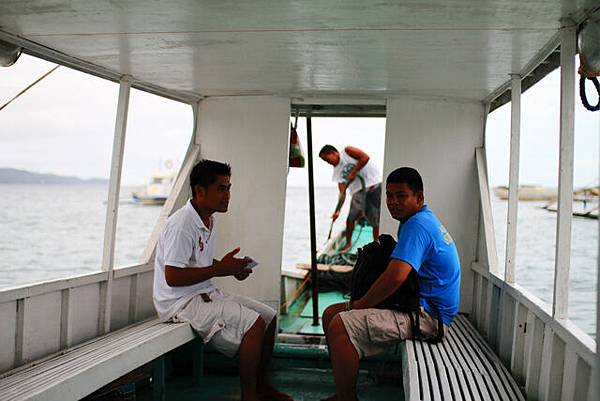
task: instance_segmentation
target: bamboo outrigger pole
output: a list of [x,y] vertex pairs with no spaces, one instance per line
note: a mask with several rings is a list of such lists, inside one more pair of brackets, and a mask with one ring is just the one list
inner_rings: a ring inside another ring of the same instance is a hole
[[7,102],[1,106],[0,107],[0,111],[2,110],[15,100],[18,98],[30,89],[49,75],[55,71],[61,66],[57,65],[54,67],[46,73],[26,87],[26,88],[21,91]]
[[311,278],[312,288],[313,326],[319,326],[318,301],[318,277],[316,251],[315,205],[314,188],[313,160],[312,143],[312,135],[311,114],[309,109],[306,117],[307,131],[307,142],[308,164],[309,196],[310,233],[311,249]]

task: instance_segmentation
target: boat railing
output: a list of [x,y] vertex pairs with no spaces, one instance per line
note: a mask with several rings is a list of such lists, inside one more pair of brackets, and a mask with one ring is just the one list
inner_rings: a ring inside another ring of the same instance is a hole
[[96,337],[105,333],[104,318],[109,274],[112,274],[112,307],[110,313],[110,330],[113,331],[133,323],[141,321],[155,314],[152,301],[153,263],[142,263],[115,269],[110,272],[104,271],[8,289],[0,292],[0,318],[3,322],[0,334],[0,374],[19,366],[24,365]]
[[574,324],[568,317],[569,270],[570,264],[573,179],[574,125],[574,86],[575,28],[567,23],[560,31],[561,59],[561,113],[558,209],[553,304],[548,305],[516,283],[517,212],[518,206],[521,77],[518,73],[511,76],[511,132],[509,193],[507,219],[507,238],[503,274],[499,273],[489,187],[488,183],[484,148],[477,148],[475,152],[480,198],[480,221],[477,256],[471,266],[472,277],[462,279],[472,281],[472,298],[470,318],[516,380],[524,389],[528,399],[553,400],[595,400],[596,383],[593,378],[593,372],[598,361],[596,341]]

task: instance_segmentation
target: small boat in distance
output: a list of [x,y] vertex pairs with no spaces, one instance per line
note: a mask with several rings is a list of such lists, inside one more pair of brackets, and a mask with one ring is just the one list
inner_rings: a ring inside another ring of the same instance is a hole
[[166,202],[175,180],[177,171],[174,167],[174,163],[170,160],[165,161],[165,168],[157,171],[151,176],[150,182],[146,185],[144,189],[138,192],[136,191],[132,192],[132,197],[135,202],[145,205],[156,206],[162,206]]
[[[551,200],[556,198],[557,192],[555,188],[551,188],[535,185],[520,185],[518,189],[518,199],[521,201],[538,201]],[[496,197],[502,200],[508,200],[508,186],[497,186],[493,188]]]

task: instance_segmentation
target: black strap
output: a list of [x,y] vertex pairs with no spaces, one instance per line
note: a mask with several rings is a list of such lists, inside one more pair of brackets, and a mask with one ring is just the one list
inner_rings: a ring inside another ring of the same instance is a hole
[[[583,75],[581,75],[579,83],[580,95],[581,100],[585,108],[590,111],[600,111],[600,83],[596,77],[586,77]],[[594,85],[598,95],[598,103],[594,106],[590,105],[587,98],[585,86],[585,80],[588,79],[592,81]]]

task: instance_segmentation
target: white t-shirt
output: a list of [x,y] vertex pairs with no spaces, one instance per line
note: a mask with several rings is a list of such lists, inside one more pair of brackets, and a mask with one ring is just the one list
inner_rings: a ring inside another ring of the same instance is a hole
[[[374,164],[370,158],[369,160],[358,173],[357,176],[349,186],[348,188],[352,196],[363,188],[361,181],[359,178],[360,175],[364,180],[364,187],[367,188],[381,182],[380,173]],[[350,156],[343,150],[339,152],[340,158],[338,165],[334,167],[332,179],[335,182],[341,183],[346,181],[348,176],[356,165],[358,161]]]
[[207,228],[190,202],[170,216],[161,232],[156,250],[153,294],[154,306],[161,320],[165,321],[170,319],[189,299],[198,294],[210,292],[216,289],[210,280],[188,286],[172,287],[166,283],[165,274],[165,265],[181,268],[199,268],[211,266],[213,262],[216,235],[214,220],[211,215],[210,228]]

